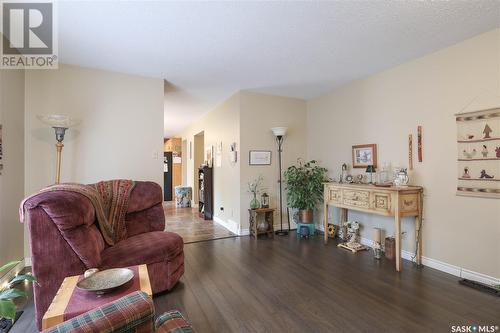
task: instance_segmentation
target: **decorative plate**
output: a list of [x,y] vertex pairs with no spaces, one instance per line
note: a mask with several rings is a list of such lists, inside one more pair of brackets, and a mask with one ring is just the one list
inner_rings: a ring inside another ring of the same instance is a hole
[[77,283],[77,288],[81,290],[92,292],[99,294],[103,294],[111,291],[125,284],[133,279],[134,275],[133,271],[129,269],[125,268],[118,268],[114,269],[110,269],[97,272],[86,278],[82,280]]

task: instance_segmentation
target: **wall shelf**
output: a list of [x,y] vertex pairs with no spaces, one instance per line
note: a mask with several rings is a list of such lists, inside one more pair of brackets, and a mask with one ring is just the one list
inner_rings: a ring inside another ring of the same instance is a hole
[[500,181],[500,179],[490,178],[458,178],[459,180],[474,181]]
[[473,158],[469,159],[465,158],[459,158],[458,161],[496,161],[500,160],[500,158]]
[[492,138],[479,139],[463,140],[457,140],[458,143],[473,143],[484,142],[489,141],[500,140],[500,137],[496,137]]

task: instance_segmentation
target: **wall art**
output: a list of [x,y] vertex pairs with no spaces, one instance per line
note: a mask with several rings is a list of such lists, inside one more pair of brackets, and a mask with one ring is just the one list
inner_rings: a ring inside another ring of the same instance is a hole
[[249,165],[271,165],[271,151],[256,150],[253,150],[249,151]]
[[464,196],[484,197],[493,198],[500,198],[500,108],[457,114],[456,116],[457,132],[457,164],[458,175],[457,180],[457,195]]
[[377,144],[364,144],[362,145],[356,145],[352,146],[352,152],[353,168],[365,168],[370,165],[377,167]]

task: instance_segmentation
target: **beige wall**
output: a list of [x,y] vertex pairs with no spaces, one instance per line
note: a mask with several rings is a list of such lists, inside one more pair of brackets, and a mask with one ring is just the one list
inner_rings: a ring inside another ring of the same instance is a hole
[[[204,147],[208,147],[213,146],[215,152],[217,143],[222,142],[222,163],[219,168],[214,164],[213,172],[214,182],[214,217],[220,221],[234,228],[237,226],[240,212],[239,182],[240,174],[240,162],[235,163],[231,163],[229,157],[229,145],[235,141],[239,151],[240,139],[240,131],[239,127],[240,121],[240,94],[236,93],[220,105],[187,128],[180,135],[187,143],[187,148],[192,141],[193,151],[190,160],[188,151],[186,155],[187,179],[182,181],[187,185],[192,187],[195,192],[194,176],[203,160],[204,149],[197,152],[201,154],[196,158],[195,143],[195,135],[203,131]],[[219,209],[223,207],[223,212]]]
[[38,120],[36,115],[60,113],[70,115],[82,121],[78,126],[68,130],[64,141],[61,182],[74,182],[91,183],[101,180],[123,178],[154,181],[163,186],[163,80],[66,65],[60,65],[59,70],[26,71],[26,112],[25,126],[26,167],[25,180],[26,195],[54,182],[55,156],[55,138],[53,130]]
[[[278,153],[275,138],[271,130],[272,127],[289,127],[284,141],[282,157],[283,165],[281,169],[285,171],[287,167],[296,162],[298,158],[306,158],[307,137],[306,133],[307,125],[306,102],[303,100],[251,92],[242,90],[241,95],[241,180],[240,184],[241,206],[241,229],[248,229],[249,214],[248,210],[252,197],[247,191],[247,184],[262,175],[264,179],[264,186],[270,197],[270,203],[272,207],[279,208],[279,201],[278,197],[279,187]],[[249,166],[249,150],[272,150],[271,166]],[[284,228],[286,225],[286,204],[285,187],[283,183],[283,218]],[[275,219],[275,225],[279,225],[279,214],[276,210]]]
[[[463,268],[500,278],[500,200],[463,197],[456,196],[456,159],[457,155],[455,113],[500,106],[500,30],[497,29],[390,70],[350,84],[331,93],[312,100],[308,102],[308,157],[318,159],[331,170],[331,175],[338,178],[342,162],[351,163],[351,146],[355,144],[372,143],[378,144],[379,163],[385,161],[396,165],[407,166],[407,141],[409,133],[413,133],[415,138],[417,125],[423,125],[423,163],[415,162],[415,169],[411,175],[414,184],[422,185],[425,189],[423,246],[424,256]],[[378,226],[384,228],[388,234],[394,233],[391,219],[353,213],[349,219],[361,221],[364,226],[362,237],[370,238],[371,227]],[[403,249],[413,250],[413,224],[406,219],[402,228],[409,233],[403,240]]]
[[55,163],[55,132],[37,119],[36,115],[58,113],[67,114],[82,121],[78,126],[68,130],[64,143],[62,163],[62,182],[72,181],[87,183],[108,179],[127,178],[138,180],[151,180],[163,185],[163,80],[66,65],[61,65],[58,70],[30,71],[26,72],[26,176],[27,194],[32,192],[49,184],[53,183]]
[[24,108],[25,76],[24,71],[10,70],[0,70],[0,123],[2,127],[3,169],[0,176],[0,265],[12,260],[19,260],[24,257],[23,234],[23,226],[19,221],[18,207],[24,195]]
[[[306,157],[306,135],[305,131],[306,115],[306,102],[301,100],[244,91],[240,91],[181,133],[183,140],[186,140],[189,148],[189,141],[193,142],[194,148],[194,135],[200,132],[204,132],[205,147],[214,146],[214,154],[218,143],[222,142],[222,167],[217,167],[214,161],[214,206],[215,220],[221,222],[235,232],[242,233],[248,232],[248,210],[251,197],[247,192],[247,183],[260,175],[264,177],[265,190],[271,195],[271,205],[277,206],[278,174],[276,145],[274,137],[270,129],[277,126],[289,126],[289,133],[285,141],[283,159],[283,169],[295,161],[299,157]],[[249,166],[249,152],[251,150],[272,150],[272,166]],[[238,163],[231,163],[229,157],[229,146],[235,141],[238,155]],[[192,174],[196,163],[188,157],[187,170],[188,175]],[[187,184],[193,187],[193,180],[188,177]],[[284,210],[284,221],[286,221],[286,210]],[[278,214],[274,218],[278,224]],[[224,207],[224,211],[220,211],[220,207]]]

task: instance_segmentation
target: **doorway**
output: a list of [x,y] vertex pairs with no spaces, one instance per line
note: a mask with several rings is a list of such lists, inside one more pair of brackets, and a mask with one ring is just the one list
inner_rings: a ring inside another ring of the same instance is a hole
[[204,132],[202,131],[194,136],[193,155],[194,160],[193,167],[193,174],[194,194],[193,192],[194,203],[197,207],[199,201],[198,194],[199,190],[198,181],[198,170],[200,166],[204,163]]
[[175,196],[175,187],[182,184],[182,143],[180,138],[165,138],[164,141],[164,201],[172,201]]

